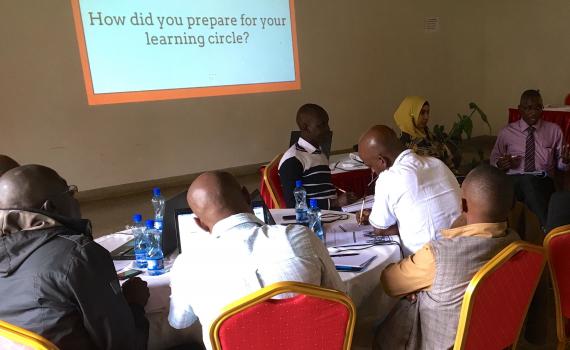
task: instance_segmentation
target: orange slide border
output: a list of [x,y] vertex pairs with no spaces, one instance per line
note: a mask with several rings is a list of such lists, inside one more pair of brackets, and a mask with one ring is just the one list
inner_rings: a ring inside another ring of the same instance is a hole
[[95,94],[94,92],[82,20],[81,16],[79,0],[71,0],[71,3],[84,78],[88,102],[89,105],[94,105],[135,102],[177,99],[241,94],[271,92],[291,90],[297,90],[301,88],[297,40],[296,23],[294,5],[294,0],[289,0],[290,6],[291,29],[295,70],[295,80],[288,82],[264,83],[193,88],[184,88],[130,92],[112,93],[103,93]]

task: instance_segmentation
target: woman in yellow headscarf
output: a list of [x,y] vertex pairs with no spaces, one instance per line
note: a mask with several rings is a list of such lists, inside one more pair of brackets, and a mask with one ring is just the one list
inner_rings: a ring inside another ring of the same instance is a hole
[[429,103],[424,97],[416,96],[407,96],[401,103],[394,115],[395,122],[401,131],[401,135],[400,139],[408,148],[413,149],[418,155],[428,155],[438,158],[444,162],[455,173],[454,156],[448,147],[442,140],[436,140],[434,136],[430,131],[427,125],[429,119],[430,107]]

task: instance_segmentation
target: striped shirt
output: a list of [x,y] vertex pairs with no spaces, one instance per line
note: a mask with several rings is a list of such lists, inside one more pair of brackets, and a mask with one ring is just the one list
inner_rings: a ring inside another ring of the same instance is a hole
[[295,208],[294,190],[296,181],[301,180],[307,193],[307,199],[317,199],[319,208],[324,209],[330,209],[330,199],[336,198],[336,190],[331,181],[331,173],[327,157],[321,152],[320,148],[316,148],[301,137],[298,142],[290,147],[284,154],[280,162],[278,169],[283,193],[288,208]]

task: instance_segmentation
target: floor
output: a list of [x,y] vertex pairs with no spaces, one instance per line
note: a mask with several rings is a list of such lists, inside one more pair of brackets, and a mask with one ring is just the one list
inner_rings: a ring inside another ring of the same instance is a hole
[[[81,206],[83,217],[91,220],[93,225],[94,232],[94,236],[97,237],[124,229],[125,225],[130,224],[133,213],[141,213],[144,218],[150,218],[152,214],[152,207],[150,201],[152,195],[150,189],[148,192],[110,199],[82,202]],[[554,312],[554,303],[550,298],[548,308],[543,312],[547,313],[547,340],[545,344],[541,345],[533,345],[525,341],[523,336],[519,344],[518,349],[525,350],[539,350],[556,349],[555,319]],[[259,188],[260,177],[256,174],[239,177],[238,180],[241,184],[247,187],[250,192]],[[167,198],[186,190],[188,186],[176,186],[178,187],[162,188],[163,195]]]

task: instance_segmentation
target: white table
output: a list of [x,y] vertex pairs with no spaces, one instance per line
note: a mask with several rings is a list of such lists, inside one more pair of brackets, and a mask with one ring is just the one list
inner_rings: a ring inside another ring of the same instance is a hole
[[[378,256],[365,270],[360,272],[339,272],[341,279],[347,284],[347,291],[353,300],[357,308],[357,323],[355,333],[353,349],[367,348],[363,345],[371,344],[374,327],[385,318],[396,303],[397,299],[388,297],[384,292],[380,284],[380,273],[387,265],[400,259],[400,252],[396,245],[389,246],[374,246],[362,251],[372,252]],[[170,277],[168,272],[160,276],[150,276],[145,273],[139,276],[148,283],[150,291],[150,297],[145,309],[150,323],[149,350],[163,349],[185,341],[200,340],[202,335],[200,325],[195,325],[185,330],[177,330],[171,327],[168,322],[170,287]],[[110,251],[126,242],[131,236],[123,232],[103,236],[95,241]],[[283,220],[283,216],[295,214],[293,209],[270,209],[277,223],[288,223]],[[342,213],[347,219],[330,224],[325,224],[325,230],[334,229],[338,224],[355,223],[355,215]],[[177,254],[175,253],[169,257],[165,264],[168,268],[172,264]],[[119,269],[124,267],[125,261],[115,261],[115,265]],[[339,213],[326,210],[322,213]],[[188,231],[180,234],[194,234]]]

